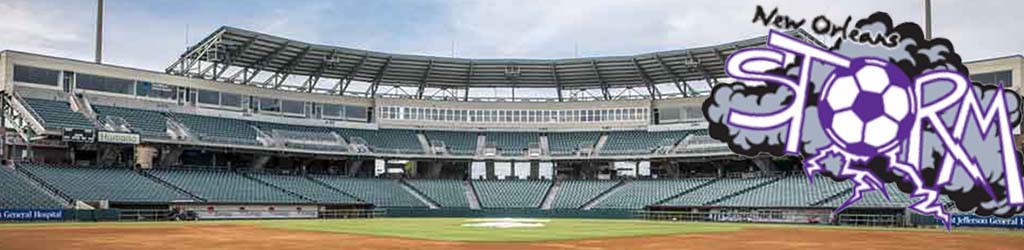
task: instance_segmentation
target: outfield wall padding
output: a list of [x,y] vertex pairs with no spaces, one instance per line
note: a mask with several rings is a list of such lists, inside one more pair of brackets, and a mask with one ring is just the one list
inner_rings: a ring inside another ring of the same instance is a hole
[[411,208],[386,208],[386,217],[459,217],[482,218],[573,218],[628,219],[637,218],[636,210],[612,209],[579,210],[575,209],[559,209],[543,210],[535,208],[513,208],[487,209],[449,208],[433,209]]

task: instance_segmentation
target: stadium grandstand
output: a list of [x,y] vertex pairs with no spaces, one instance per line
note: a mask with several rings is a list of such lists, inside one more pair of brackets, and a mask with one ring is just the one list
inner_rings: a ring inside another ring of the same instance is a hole
[[[145,214],[139,211],[194,210],[199,218],[323,217],[335,211],[363,210],[399,214],[460,216],[494,212],[490,215],[631,216],[639,211],[686,211],[690,212],[767,211],[772,216],[789,213],[827,214],[852,194],[851,186],[814,177],[813,192],[807,191],[807,178],[793,158],[740,157],[709,136],[700,105],[713,85],[727,79],[722,66],[731,52],[765,45],[762,37],[695,48],[624,56],[557,59],[474,59],[395,54],[308,43],[226,26],[190,47],[164,73],[15,51],[0,53],[3,112],[8,129],[3,152],[8,164],[0,170],[0,187],[17,192],[0,192],[0,208],[119,209],[121,218],[159,218],[159,213]],[[910,199],[890,190],[888,199],[873,194],[851,211],[899,219]],[[789,34],[813,42],[807,34],[797,30]]]

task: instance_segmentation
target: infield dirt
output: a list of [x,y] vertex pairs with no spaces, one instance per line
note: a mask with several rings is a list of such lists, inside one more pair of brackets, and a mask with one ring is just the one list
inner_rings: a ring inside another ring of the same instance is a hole
[[1024,244],[1024,234],[970,233],[935,231],[893,231],[868,229],[779,227],[753,227],[734,232],[698,233],[664,236],[634,237],[511,243],[487,243],[442,241],[276,229],[250,225],[175,224],[158,226],[118,227],[91,226],[83,227],[22,227],[0,228],[0,249],[103,249],[107,250],[132,249],[270,249],[278,250],[401,249],[450,250],[525,249],[585,249],[589,250],[610,249],[740,249],[744,250],[763,249],[816,249],[820,250],[907,249],[937,250],[950,249],[1021,249]]

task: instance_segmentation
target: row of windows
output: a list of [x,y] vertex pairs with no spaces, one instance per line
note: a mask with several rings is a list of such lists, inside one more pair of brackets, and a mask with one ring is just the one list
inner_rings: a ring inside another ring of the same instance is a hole
[[220,92],[218,91],[198,90],[196,99],[198,103],[208,105],[212,105],[236,108],[240,108],[243,107],[242,100],[242,96],[238,94]]
[[13,81],[53,86],[58,86],[60,78],[60,71],[19,65],[14,65],[13,74]]
[[[239,94],[208,90],[196,89],[190,89],[166,84],[117,78],[65,71],[64,76],[66,88],[72,85],[79,89],[170,100],[179,100],[179,103],[194,102],[201,106],[219,108],[241,109],[247,105],[243,102],[250,97]],[[250,110],[263,113],[276,113],[312,117],[319,117],[317,111],[321,112],[323,118],[368,122],[367,108],[360,106],[310,103],[299,101],[271,98],[253,97],[249,104]],[[13,79],[18,82],[60,87],[61,71],[20,65],[14,65]]]
[[98,91],[122,94],[132,94],[136,90],[135,81],[131,80],[86,74],[79,73],[75,77],[75,84],[76,88],[81,89]]
[[177,97],[179,88],[176,86],[158,83],[154,83],[143,81],[138,81],[136,84],[136,90],[135,94],[138,96],[161,99],[173,100],[177,100]]
[[658,109],[658,123],[662,124],[681,123],[685,122],[704,121],[703,112],[699,106],[681,106],[679,107],[666,107]]
[[494,123],[504,122],[527,123],[586,123],[609,122],[643,122],[648,120],[648,108],[642,108],[581,109],[577,110],[511,110],[489,109],[453,109],[383,106],[378,109],[378,118],[384,120],[411,120],[445,122]]
[[987,85],[995,85],[1001,83],[1003,83],[1005,87],[1012,87],[1012,71],[1006,70],[1008,71],[999,71],[987,73],[983,73],[971,75],[970,77],[972,81]]

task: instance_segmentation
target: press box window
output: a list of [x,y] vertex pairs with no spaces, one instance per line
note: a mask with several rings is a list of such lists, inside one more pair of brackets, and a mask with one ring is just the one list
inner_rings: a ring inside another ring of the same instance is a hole
[[134,81],[125,79],[114,78],[80,73],[76,78],[76,88],[81,89],[114,93],[127,94],[131,94],[135,90]]
[[995,85],[1001,82],[1003,83],[1005,87],[1012,87],[1012,71],[1006,70],[1008,71],[999,71],[987,73],[975,74],[970,76],[971,80],[985,85]]
[[29,83],[53,86],[58,86],[59,82],[60,71],[55,70],[18,65],[14,65],[13,70],[13,80],[19,82]]
[[258,98],[260,106],[260,111],[269,112],[280,112],[281,110],[279,101],[277,99],[265,98]]
[[242,96],[238,94],[225,93],[221,93],[220,99],[222,107],[223,106],[234,107],[238,107],[238,108],[242,107]]
[[216,105],[220,105],[220,92],[214,91],[198,90],[198,102],[202,104]]
[[178,87],[164,84],[147,82],[143,81],[139,81],[136,85],[136,95],[146,97],[161,99],[175,100],[177,97]]
[[281,103],[281,109],[283,113],[296,114],[305,114],[304,110],[305,104],[304,102],[298,101],[282,100]]

